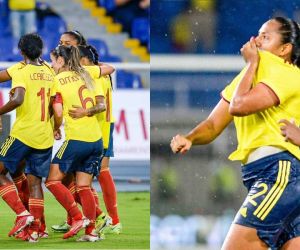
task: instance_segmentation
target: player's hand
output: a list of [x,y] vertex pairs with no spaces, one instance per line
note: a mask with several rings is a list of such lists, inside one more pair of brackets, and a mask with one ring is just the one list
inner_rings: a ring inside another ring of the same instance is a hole
[[54,130],[53,133],[55,140],[60,140],[62,138],[61,131],[60,129],[56,129],[58,130]]
[[177,134],[179,135],[174,136],[171,141],[170,146],[174,154],[175,153],[179,153],[183,154],[187,152],[191,148],[192,144],[192,142],[184,137],[184,136]]
[[82,106],[73,105],[71,106],[75,109],[70,109],[68,112],[68,113],[73,119],[77,119],[87,116],[87,110],[81,107]]
[[245,44],[243,46],[240,50],[243,57],[246,62],[254,63],[258,64],[259,60],[259,57],[257,47],[255,42],[255,38],[253,37],[251,37],[250,41],[249,41]]
[[280,125],[281,134],[285,139],[285,141],[288,141],[296,145],[300,146],[300,128],[296,125],[294,120],[289,121],[285,119],[282,119],[278,122],[282,125]]

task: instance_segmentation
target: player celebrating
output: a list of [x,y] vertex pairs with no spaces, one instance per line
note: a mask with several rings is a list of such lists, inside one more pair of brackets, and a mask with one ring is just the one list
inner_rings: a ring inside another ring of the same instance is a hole
[[[118,212],[117,207],[117,198],[115,185],[109,169],[109,159],[114,156],[113,147],[113,140],[114,120],[112,112],[112,85],[110,76],[101,76],[99,84],[101,84],[105,95],[106,103],[106,111],[102,112],[99,116],[99,121],[101,125],[103,138],[103,144],[104,148],[103,155],[101,162],[101,167],[99,175],[97,177],[103,193],[103,199],[108,213],[111,218],[111,222],[106,229],[104,228],[107,218],[104,213],[100,215],[97,219],[96,224],[99,229],[108,233],[112,233],[117,234],[121,233],[122,226],[119,220]],[[79,46],[80,51],[81,55],[81,65],[98,65],[98,54],[95,48],[89,45],[90,46]]]
[[299,203],[300,197],[299,188],[300,152],[298,147],[283,140],[279,132],[278,119],[283,118],[289,120],[293,117],[300,122],[300,87],[299,83],[300,73],[300,32],[298,24],[294,21],[280,17],[276,17],[266,22],[259,31],[259,35],[245,44],[241,50],[247,65],[239,75],[221,92],[223,97],[206,120],[201,123],[186,136],[176,135],[171,142],[171,147],[174,153],[186,153],[192,145],[207,144],[216,138],[230,122],[234,120],[237,132],[238,144],[237,150],[229,156],[230,160],[239,160],[243,163],[242,172],[243,180],[249,192],[229,231],[222,248],[224,250],[233,249],[237,250],[252,249],[258,250],[275,249],[282,249],[287,250],[300,249],[300,232],[298,226],[300,207]]
[[[17,72],[19,74],[14,74],[12,84],[11,98],[9,102],[1,108],[0,113],[3,114],[17,108],[16,120],[8,138],[2,145],[0,153],[0,160],[8,171],[13,174],[17,171],[20,163],[25,159],[26,163],[25,173],[27,174],[30,193],[29,202],[29,209],[34,218],[32,223],[29,228],[28,237],[23,239],[34,242],[38,241],[38,233],[40,228],[40,224],[44,211],[44,202],[43,193],[41,185],[42,177],[47,177],[51,160],[53,140],[53,134],[48,111],[50,99],[50,90],[53,85],[53,74],[49,67],[41,64],[39,58],[42,52],[43,44],[42,39],[36,34],[29,34],[21,37],[18,46],[24,58],[25,66]],[[13,189],[9,186],[1,193],[8,196]],[[18,229],[9,233],[9,235],[14,235],[21,230]],[[21,229],[30,222],[23,222]],[[17,199],[19,204],[21,199]]]
[[[72,217],[72,225],[70,229],[64,236],[65,239],[76,235],[81,228],[86,227],[85,235],[78,240],[80,241],[97,241],[99,238],[95,231],[96,208],[93,194],[91,190],[91,183],[93,176],[98,169],[103,146],[102,145],[101,132],[97,119],[94,115],[105,110],[104,98],[101,87],[94,84],[92,79],[89,74],[79,63],[79,50],[75,47],[58,46],[51,54],[52,65],[57,74],[55,78],[55,91],[56,95],[61,97],[61,108],[65,122],[66,140],[56,154],[52,162],[49,175],[46,182],[47,187]],[[79,194],[84,214],[87,218],[83,218],[70,191],[61,182],[65,175],[76,171],[76,188]],[[62,122],[62,117],[56,110],[55,115],[55,136],[59,138],[60,134],[59,128]],[[74,115],[74,109],[78,110]]]

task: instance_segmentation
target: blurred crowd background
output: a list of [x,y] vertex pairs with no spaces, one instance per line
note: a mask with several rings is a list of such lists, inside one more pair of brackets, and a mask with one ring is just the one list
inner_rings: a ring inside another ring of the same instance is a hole
[[239,163],[230,161],[226,158],[236,147],[235,129],[232,125],[224,131],[222,135],[209,145],[195,147],[185,155],[172,155],[169,145],[171,138],[178,133],[185,134],[198,124],[201,120],[205,119],[220,98],[220,92],[237,74],[243,66],[243,61],[239,52],[240,48],[253,36],[257,35],[259,29],[264,22],[275,16],[285,16],[300,21],[300,0],[289,1],[279,0],[266,1],[256,0],[250,1],[228,0],[151,0],[151,166],[151,243],[152,249],[197,246],[201,249],[219,249],[235,214],[245,197],[246,191],[242,184]]

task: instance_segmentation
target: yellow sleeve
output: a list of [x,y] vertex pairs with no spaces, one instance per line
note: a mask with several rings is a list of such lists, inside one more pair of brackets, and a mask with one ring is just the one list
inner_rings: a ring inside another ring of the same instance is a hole
[[21,87],[25,89],[26,91],[26,83],[22,70],[18,71],[18,74],[14,74],[13,78],[12,79],[12,89],[14,89],[18,87]]
[[234,92],[237,86],[241,80],[246,71],[247,67],[244,67],[242,71],[236,76],[230,84],[225,87],[225,89],[221,92],[221,96],[228,102],[231,102]]
[[89,73],[93,79],[99,79],[101,75],[100,74],[100,67],[95,65],[96,66],[84,66],[84,67]]
[[16,73],[17,71],[18,73],[18,70],[22,69],[26,64],[23,62],[19,62],[15,64],[6,69],[7,73],[9,74],[12,79]]

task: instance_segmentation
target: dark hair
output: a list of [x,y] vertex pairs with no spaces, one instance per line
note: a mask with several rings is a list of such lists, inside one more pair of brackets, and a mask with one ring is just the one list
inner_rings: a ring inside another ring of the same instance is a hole
[[291,55],[291,59],[292,63],[300,67],[300,33],[299,24],[293,20],[287,18],[281,17],[275,17],[274,20],[275,20],[282,25],[279,29],[279,31],[282,37],[282,42],[283,44],[288,43],[292,43],[293,47]]
[[98,60],[99,56],[97,50],[92,45],[88,45],[86,46],[78,46],[80,53],[80,58],[87,57],[89,61],[95,63],[93,64],[98,65]]
[[77,45],[83,45],[83,46],[87,45],[87,42],[83,35],[78,31],[77,30],[73,30],[71,31],[67,31],[62,34],[66,34],[71,36],[77,41]]
[[80,78],[84,81],[86,86],[89,90],[94,89],[94,82],[90,75],[80,64],[80,55],[79,50],[77,47],[73,46],[66,46],[60,45],[51,51],[51,54],[56,58],[60,57],[59,56],[63,57],[66,66],[67,65],[68,66],[70,71],[73,71],[80,76]]
[[18,43],[18,49],[27,57],[31,60],[34,60],[40,57],[42,53],[43,46],[43,42],[41,37],[37,34],[35,33],[31,33],[29,34],[23,35],[20,39]]

